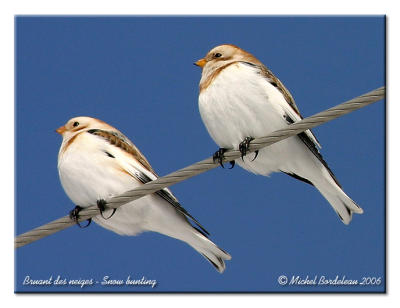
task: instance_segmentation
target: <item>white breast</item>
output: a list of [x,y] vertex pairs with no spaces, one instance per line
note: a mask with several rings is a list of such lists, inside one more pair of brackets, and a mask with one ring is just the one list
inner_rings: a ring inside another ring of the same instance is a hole
[[[61,182],[65,191],[74,204],[83,207],[95,205],[97,200],[102,199],[106,200],[113,196],[118,195],[141,185],[136,179],[122,171],[116,163],[116,160],[124,158],[119,156],[120,153],[118,149],[114,149],[100,138],[86,133],[83,133],[74,140],[80,142],[73,142],[59,159],[59,173]],[[93,218],[95,222],[103,227],[122,235],[134,235],[146,230],[149,230],[148,221],[152,221],[151,217],[153,216],[154,208],[158,204],[154,202],[158,197],[150,195],[120,207],[110,219],[106,220],[99,215]],[[115,156],[114,158],[108,156],[103,150],[107,150]],[[106,217],[110,216],[111,211],[107,211],[104,215]],[[131,160],[132,168],[135,161]]]
[[[244,64],[237,63],[231,65],[222,71],[207,88],[202,91],[199,97],[199,108],[202,119],[210,135],[220,147],[231,149],[238,149],[239,143],[247,137],[260,137],[265,136],[274,131],[289,126],[284,118],[285,112],[284,108],[287,104],[283,95],[251,66]],[[289,138],[259,151],[258,159],[251,163],[253,155],[246,156],[243,163],[241,159],[235,160],[239,165],[248,170],[255,173],[265,175],[275,171],[296,170],[297,166],[296,160],[305,160],[309,154],[300,140],[293,138]]]
[[276,102],[280,100],[284,101],[284,98],[280,92],[266,81],[262,76],[258,74],[255,68],[244,64],[235,63],[223,70],[213,81],[210,86],[202,91],[199,97],[199,108],[202,119],[209,132],[212,137],[220,147],[236,147],[246,136],[259,137],[263,136],[267,133],[287,125],[283,117],[284,112]]
[[82,132],[67,149],[59,160],[58,166],[61,183],[66,193],[75,204],[84,207],[95,204],[98,199],[106,199],[113,195],[119,194],[135,186],[135,181],[129,176],[117,169],[113,160],[103,151],[105,143],[99,138]]

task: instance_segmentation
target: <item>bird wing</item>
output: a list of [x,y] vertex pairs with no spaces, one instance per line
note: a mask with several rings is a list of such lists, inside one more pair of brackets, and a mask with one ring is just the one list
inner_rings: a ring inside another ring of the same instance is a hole
[[[318,159],[325,167],[333,179],[340,188],[341,186],[339,182],[330,168],[320,153],[315,143],[310,138],[306,131],[297,135],[303,142],[308,148]],[[284,172],[289,175],[305,182],[314,185],[306,179],[302,178],[299,176],[295,174]],[[285,118],[288,123],[289,124],[293,124],[295,121],[289,116],[291,115],[285,114]]]
[[[288,124],[292,124],[302,119],[303,119],[295,102],[292,96],[279,79],[267,68],[261,64],[255,64],[248,62],[241,62],[247,64],[255,68],[258,74],[265,78],[269,83],[275,87],[281,92],[285,99],[285,101],[281,106],[284,111],[283,117],[287,122]],[[321,146],[318,141],[314,134],[309,130],[307,130],[297,135],[300,139],[307,147],[318,159],[325,167],[330,174],[333,179],[340,188],[341,186],[337,179],[318,150]],[[295,174],[287,173],[289,175],[312,185],[312,183],[305,179]]]
[[[130,156],[131,160],[122,159],[115,153],[109,153],[105,148],[104,151],[108,156],[115,158],[119,168],[123,171],[144,184],[156,179],[158,177],[145,157],[129,139],[120,132],[97,129],[93,129],[86,131],[89,133],[103,139],[126,154]],[[169,203],[179,212],[196,224],[199,228],[194,227],[205,236],[209,235],[209,232],[184,208],[181,205],[177,199],[168,188],[165,188],[154,193]]]
[[[195,223],[200,229],[200,231],[197,227],[196,229],[205,236],[208,237],[209,233],[188,211],[184,208],[181,205],[173,194],[167,189],[163,189],[158,191],[157,190],[156,194],[172,205],[178,211]],[[133,176],[143,183],[144,184],[149,182],[153,180],[149,176],[142,172],[136,172]]]
[[129,154],[141,164],[144,168],[148,170],[156,176],[157,175],[146,158],[134,144],[124,135],[118,131],[110,131],[99,129],[91,129],[87,131],[87,132],[93,135],[99,136],[105,140],[110,144],[115,146],[121,150]]
[[[251,66],[257,69],[257,73],[264,77],[267,81],[281,92],[285,99],[286,103],[281,106],[287,115],[289,115],[293,122],[297,122],[303,118],[296,104],[294,99],[290,93],[280,80],[271,72],[268,68],[261,64],[255,64],[248,62],[241,62]],[[319,148],[321,148],[321,146],[315,135],[313,134],[311,130],[306,130],[305,133],[312,143]]]

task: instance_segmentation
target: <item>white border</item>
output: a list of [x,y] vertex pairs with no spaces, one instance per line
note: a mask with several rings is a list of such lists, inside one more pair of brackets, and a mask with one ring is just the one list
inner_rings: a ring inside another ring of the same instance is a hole
[[298,15],[323,14],[388,14],[388,86],[395,85],[394,70],[399,67],[398,54],[398,43],[395,38],[398,34],[395,29],[399,29],[399,21],[393,1],[346,1],[342,0],[328,1],[308,1],[304,0],[292,1],[283,0],[277,1],[224,1],[220,0],[184,1],[173,0],[163,1],[148,0],[144,1],[113,0],[83,1],[85,0],[53,1],[46,0],[24,1],[2,1],[0,27],[2,42],[0,62],[1,82],[1,120],[2,137],[1,163],[2,185],[7,193],[2,202],[3,210],[1,220],[2,235],[7,235],[7,245],[3,245],[1,264],[0,290],[3,303],[13,300],[12,305],[28,307],[36,306],[47,307],[78,305],[82,306],[95,304],[98,308],[125,304],[144,307],[156,305],[163,306],[169,301],[175,306],[205,307],[206,302],[212,302],[212,306],[228,306],[234,300],[236,305],[251,306],[264,303],[271,307],[284,307],[304,305],[311,307],[322,306],[326,307],[383,306],[392,307],[396,299],[400,297],[396,289],[398,285],[396,275],[399,271],[399,241],[397,240],[399,211],[400,205],[392,193],[399,189],[396,185],[399,167],[398,163],[400,155],[398,147],[398,137],[394,130],[398,125],[399,103],[397,86],[391,87],[388,93],[388,128],[390,132],[388,136],[388,194],[388,259],[388,295],[224,295],[134,295],[109,295],[91,295],[87,296],[65,295],[56,296],[44,295],[13,295],[14,286],[13,251],[13,179],[14,171],[13,167],[14,155],[13,147],[14,111],[14,15],[33,14],[55,14],[59,15],[78,14],[99,14],[103,15],[116,14],[146,14],[155,15],[162,14],[183,15],[246,14],[285,15],[294,14]]

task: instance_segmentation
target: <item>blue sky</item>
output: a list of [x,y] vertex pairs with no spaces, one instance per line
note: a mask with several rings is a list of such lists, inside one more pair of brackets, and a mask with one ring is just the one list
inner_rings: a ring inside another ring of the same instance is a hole
[[[99,118],[118,128],[142,150],[160,176],[210,156],[217,148],[202,124],[197,105],[198,87],[201,71],[192,64],[214,46],[224,43],[233,43],[254,54],[281,79],[292,94],[304,117],[314,114],[385,84],[384,18],[380,17],[328,17],[311,18],[279,17],[198,17],[48,18],[18,17],[16,23],[16,232],[19,234],[67,214],[74,206],[65,194],[59,182],[57,168],[57,154],[62,139],[53,131],[74,116],[86,115]],[[121,237],[94,224],[85,230],[73,227],[21,248],[16,251],[16,291],[81,292],[245,291],[272,292],[383,291],[385,282],[385,102],[379,102],[313,130],[323,146],[322,154],[347,192],[364,210],[364,215],[356,215],[349,226],[343,225],[324,198],[312,187],[282,174],[274,174],[269,178],[253,175],[237,167],[232,170],[216,169],[171,187],[183,206],[210,231],[212,240],[233,255],[224,274],[220,275],[194,250],[182,242],[154,233],[145,233],[135,237]],[[23,278],[44,279],[59,276],[69,279],[92,279],[100,281],[107,275],[112,279],[140,278],[155,279],[158,283],[156,288],[127,286],[107,287],[96,285],[81,288],[74,286],[31,287],[22,285]],[[378,286],[339,287],[335,286],[280,286],[277,281],[280,275],[305,277],[324,276],[333,280],[337,276],[360,280],[364,277],[381,277],[383,282]]]

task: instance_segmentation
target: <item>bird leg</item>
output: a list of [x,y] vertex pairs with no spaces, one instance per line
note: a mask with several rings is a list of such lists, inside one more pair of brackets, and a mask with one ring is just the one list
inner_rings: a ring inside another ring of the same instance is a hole
[[82,227],[80,223],[79,222],[79,213],[83,208],[77,205],[74,209],[69,212],[69,216],[71,220],[72,220],[81,228],[85,228],[89,226],[92,220],[91,218],[87,219],[88,222],[86,226]]
[[100,199],[98,200],[97,201],[97,205],[100,211],[100,213],[103,218],[103,219],[107,220],[111,218],[115,213],[116,212],[116,208],[114,208],[112,214],[107,218],[106,219],[103,215],[103,213],[106,209],[106,201],[104,199]]
[[[223,163],[224,157],[224,153],[228,150],[224,148],[219,148],[213,155],[213,162],[219,162],[219,163],[223,169],[224,167]],[[235,161],[234,160],[229,162],[231,165],[232,166],[228,169],[232,169],[235,165]]]
[[[250,146],[250,142],[255,139],[252,137],[246,137],[239,145],[239,150],[241,154],[242,161],[244,161],[243,157],[247,154],[248,151]],[[254,157],[251,161],[253,161],[257,158],[259,151],[260,150],[256,150],[255,152],[255,156]]]

